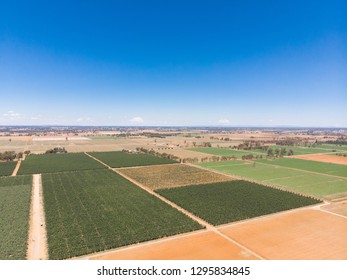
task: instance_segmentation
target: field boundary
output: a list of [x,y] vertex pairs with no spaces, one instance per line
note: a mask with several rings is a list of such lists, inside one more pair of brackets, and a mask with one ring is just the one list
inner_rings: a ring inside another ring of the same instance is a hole
[[152,240],[147,241],[138,243],[136,244],[126,245],[122,247],[110,249],[106,250],[81,256],[74,257],[66,260],[86,260],[92,257],[96,257],[115,252],[120,252],[125,251],[131,249],[140,248],[148,246],[155,244],[173,240],[187,237],[192,236],[206,232],[210,232],[210,230],[205,229],[201,229],[192,232],[184,233]]
[[86,152],[84,152],[84,154],[98,162],[107,167],[107,168],[112,170],[112,167],[111,167],[100,160],[94,157]]
[[340,176],[336,175],[332,175],[330,174],[317,172],[313,171],[305,170],[297,168],[290,167],[284,166],[273,164],[269,164],[262,162],[258,162],[258,161],[255,163],[260,164],[261,164],[269,166],[277,166],[281,168],[285,168],[293,170],[305,172],[314,174],[327,176],[336,178],[343,179],[347,180],[347,177]]
[[297,208],[291,209],[269,214],[266,214],[261,216],[245,219],[247,220],[244,220],[228,223],[220,225],[215,228],[220,229],[221,229],[232,226],[249,222],[257,220],[260,220],[269,217],[278,216],[294,212],[305,210],[314,210],[318,211],[322,210],[319,208],[326,205],[328,205],[331,203],[323,202],[318,204],[305,206]]
[[191,163],[185,163],[188,165],[196,166],[196,167],[220,174],[222,174],[231,177],[235,179],[242,180],[254,183],[260,184],[265,186],[283,191],[292,193],[298,195],[310,198],[317,199],[321,201],[326,202],[327,200],[323,198],[318,196],[310,195],[296,191],[290,189],[286,189],[285,187],[278,185],[270,184],[265,182],[259,181],[252,179],[240,176],[224,173],[217,170],[206,168],[208,167],[203,167],[199,165],[189,164]]
[[12,175],[10,176],[16,176],[20,167],[22,161],[20,160],[19,159],[14,170],[13,171]]
[[[260,259],[264,260],[265,258],[257,253],[251,250],[235,240],[222,233],[214,226],[210,224],[186,210],[167,199],[156,193],[144,185],[129,177],[119,171],[118,168],[112,168],[110,167],[106,164],[100,161],[100,163],[101,163],[106,166],[114,172],[141,188],[145,191],[159,199],[187,216],[201,225],[203,225],[206,229],[214,232],[225,239],[226,239],[231,242],[253,255]],[[90,155],[86,154],[92,158],[95,158]],[[96,159],[94,159],[98,161],[100,160]]]
[[33,174],[33,186],[32,193],[30,214],[29,231],[29,235],[27,255],[27,259],[32,260],[48,260],[48,250],[45,217],[43,203],[41,174]]
[[151,190],[144,185],[132,179],[118,171],[119,170],[114,169],[114,171],[128,180],[129,180],[143,189],[149,193],[155,196],[159,199],[173,207],[189,217],[197,222],[202,225],[206,227],[206,229],[214,232],[231,242],[235,244],[260,259],[264,260],[265,258],[257,253],[251,250],[235,240],[220,232],[216,227],[212,225],[181,207]]
[[114,169],[118,169],[116,170],[123,169],[129,169],[142,168],[146,168],[157,167],[165,165],[165,166],[176,165],[180,165],[183,163],[177,162],[173,163],[159,164],[151,165],[147,165],[135,166],[125,167],[121,167],[111,168]]

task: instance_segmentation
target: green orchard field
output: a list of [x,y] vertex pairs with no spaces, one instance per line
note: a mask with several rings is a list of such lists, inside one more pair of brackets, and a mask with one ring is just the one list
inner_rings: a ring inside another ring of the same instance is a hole
[[103,169],[107,167],[89,157],[83,153],[68,153],[66,154],[54,154],[30,155],[22,162],[18,172],[18,174],[31,174],[50,173],[67,171],[86,170],[99,169]]
[[236,181],[207,184],[168,189],[162,189],[156,190],[156,192],[203,219],[208,222],[214,225],[219,225],[277,212],[319,203],[319,200],[268,187],[258,184],[241,180],[234,180]]
[[286,189],[310,195],[326,198],[340,194],[344,196],[347,191],[347,179],[334,177],[321,174],[317,174],[301,170],[296,170],[276,165],[264,164],[260,162],[250,162],[237,160],[239,161],[212,162],[199,164],[200,166],[227,174],[239,176],[248,179],[279,186]]
[[331,175],[339,176],[347,178],[347,165],[344,165],[329,163],[315,161],[298,159],[292,158],[279,158],[277,159],[258,160],[257,162],[281,166],[309,171],[321,173]]
[[187,150],[205,153],[208,154],[220,156],[234,156],[238,158],[240,158],[245,155],[253,154],[254,156],[259,155],[265,155],[265,151],[259,150],[248,150],[250,151],[242,150],[237,150],[222,148],[191,148]]
[[18,176],[14,177],[6,177],[0,178],[0,260],[17,260],[26,258],[28,235],[30,204],[32,185],[32,176]]
[[44,202],[47,228],[49,259],[62,259],[86,254],[159,238],[200,229],[200,225],[183,214],[130,182],[114,172],[107,170],[97,170],[93,171],[86,171],[46,174],[42,175]]
[[7,176],[11,175],[17,163],[18,162],[0,162],[0,176]]
[[98,159],[113,168],[140,166],[152,165],[167,164],[176,163],[178,162],[165,158],[158,157],[146,154],[131,154],[124,152],[91,152],[90,155]]

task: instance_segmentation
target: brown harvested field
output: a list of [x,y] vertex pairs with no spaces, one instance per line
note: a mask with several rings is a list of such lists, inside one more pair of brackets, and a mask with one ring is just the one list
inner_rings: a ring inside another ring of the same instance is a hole
[[112,252],[107,252],[88,257],[88,259],[95,260],[253,260],[257,258],[228,240],[213,232],[209,231],[193,234],[185,235],[155,242],[151,242],[143,245],[130,247]]
[[153,190],[157,189],[166,188],[171,188],[190,185],[197,184],[205,184],[218,182],[229,181],[233,179],[228,176],[219,174],[209,171],[201,169],[196,167],[190,166],[183,164],[167,164],[165,165],[161,165],[141,167],[122,168],[116,169],[121,173],[142,184]]
[[158,150],[158,152],[164,152],[178,157],[183,159],[184,158],[197,158],[200,160],[202,159],[200,158],[205,158],[211,156],[213,156],[205,153],[198,152],[184,149],[176,148],[177,149],[167,150],[163,150],[165,151]]
[[347,165],[347,157],[334,155],[324,154],[307,154],[303,155],[291,156],[291,158],[297,158],[301,159],[308,160],[323,162],[338,164]]
[[325,205],[321,207],[322,209],[330,212],[345,216],[347,217],[347,200],[344,201],[335,203],[330,203],[332,204]]
[[318,210],[299,210],[282,214],[266,217],[221,228],[220,231],[256,253],[267,259],[280,260],[312,260],[317,259],[326,260],[330,259],[334,260],[339,259],[347,260],[347,219],[339,216]]

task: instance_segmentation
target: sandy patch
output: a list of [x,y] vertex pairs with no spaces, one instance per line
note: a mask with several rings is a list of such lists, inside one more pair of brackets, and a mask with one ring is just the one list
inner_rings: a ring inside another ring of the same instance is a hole
[[31,208],[29,228],[29,234],[28,247],[27,258],[30,260],[43,260],[48,259],[48,254],[46,229],[45,218],[44,214],[42,193],[41,174],[34,174],[33,177],[33,186],[32,195]]
[[252,259],[257,259],[257,258],[241,248],[215,233],[209,231],[175,238],[171,238],[167,240],[162,240],[158,242],[152,242],[139,246],[135,246],[132,248],[123,249],[113,252],[104,253],[97,256],[91,257],[88,259],[97,260],[224,260],[235,259],[239,260]]
[[291,156],[291,158],[296,158],[308,160],[323,162],[347,165],[347,157],[334,155],[320,154],[306,154],[308,155],[303,155]]
[[13,171],[12,175],[10,176],[16,176],[20,167],[22,161],[20,160],[18,160],[15,168]]
[[341,215],[346,216],[347,218],[347,200],[344,201],[335,203],[332,203],[328,205],[327,205],[320,207],[324,210],[335,213]]
[[305,259],[320,259],[324,260],[333,259],[347,259],[347,219],[342,217],[317,210],[301,210],[273,216],[233,225],[221,228],[221,232],[234,239],[253,251],[263,256],[268,259],[292,259],[296,260]]

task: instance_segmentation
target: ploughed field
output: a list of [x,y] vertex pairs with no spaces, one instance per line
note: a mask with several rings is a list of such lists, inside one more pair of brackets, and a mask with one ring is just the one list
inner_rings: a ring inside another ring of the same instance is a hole
[[347,219],[345,218],[318,210],[306,209],[299,209],[299,210],[278,215],[269,216],[254,220],[249,221],[220,228],[220,231],[255,252],[268,259],[277,260],[314,260],[318,259],[323,260],[347,260],[347,241],[346,237],[347,227]]
[[66,154],[51,154],[31,155],[27,156],[25,160],[21,164],[18,174],[31,174],[50,173],[67,171],[86,170],[99,169],[103,169],[107,167],[89,157],[83,153],[68,153]]
[[21,259],[25,259],[26,257],[29,223],[30,203],[32,184],[32,176],[17,176],[15,177],[6,177],[0,178],[0,260]]
[[207,184],[195,185],[177,188],[165,189],[158,189],[156,192],[204,220],[214,225],[218,225],[242,220],[286,210],[315,204],[321,202],[320,200],[295,194],[285,191],[264,186],[256,183],[240,180],[233,180],[235,181]]
[[164,164],[176,163],[178,162],[165,158],[158,157],[146,154],[132,154],[124,152],[94,152],[92,153],[88,153],[92,156],[103,162],[109,166],[115,168],[137,166],[155,165]]
[[[324,198],[326,199],[333,198],[337,198],[340,196],[346,196],[347,188],[347,178],[336,177],[321,173],[314,173],[309,171],[291,168],[274,164],[278,161],[288,165],[285,161],[281,161],[280,159],[276,159],[270,165],[270,161],[266,163],[259,161],[251,162],[238,160],[232,161],[202,163],[200,166],[228,174],[254,180],[266,184],[275,185],[293,191]],[[312,165],[309,168],[317,168],[316,165]],[[311,164],[309,161],[307,166]],[[302,167],[307,169],[308,167]]]
[[190,231],[202,228],[200,225],[183,214],[130,182],[114,172],[107,170],[100,170],[96,171],[87,171],[47,174],[42,175],[44,203],[47,227],[49,259],[62,259],[109,249]]
[[0,176],[7,176],[11,175],[16,166],[17,162],[0,162]]
[[187,185],[228,181],[233,180],[228,176],[219,174],[205,170],[192,166],[181,164],[172,164],[168,165],[152,166],[130,168],[123,168],[118,170],[123,174],[153,190],[163,188],[170,188],[183,186]]

